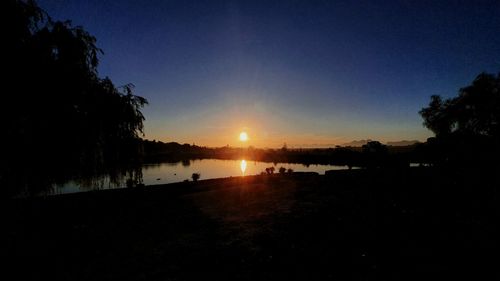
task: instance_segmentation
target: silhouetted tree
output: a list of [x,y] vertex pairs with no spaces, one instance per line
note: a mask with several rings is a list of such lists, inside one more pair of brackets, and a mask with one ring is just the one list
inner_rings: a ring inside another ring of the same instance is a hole
[[457,97],[448,99],[444,101],[438,96],[432,96],[431,101],[428,107],[422,109],[420,113],[424,120],[424,125],[435,133],[438,137],[452,133],[456,133],[468,135],[478,135],[489,136],[498,138],[500,134],[500,72],[496,77],[491,74],[482,73],[478,75],[471,85],[461,88]]
[[288,146],[287,146],[286,142],[285,142],[282,147],[281,150],[282,152],[286,152],[288,150]]
[[364,156],[365,162],[366,167],[381,167],[386,165],[387,163],[388,150],[387,146],[377,141],[369,141],[368,143],[362,146],[362,152]]
[[499,161],[493,160],[499,155],[500,133],[500,73],[496,75],[482,73],[476,77],[472,84],[460,89],[457,97],[443,100],[438,96],[432,96],[429,106],[419,112],[424,120],[424,125],[435,133],[436,137],[419,149],[429,155],[434,155],[434,162],[442,164],[455,164],[462,165],[466,163],[483,164],[489,165]]
[[453,121],[451,117],[451,113],[449,109],[450,101],[443,101],[441,97],[437,95],[433,95],[430,102],[428,107],[423,109],[419,113],[424,119],[424,126],[431,130],[436,136],[440,136],[450,134]]
[[279,170],[280,175],[281,174],[285,174],[286,170],[286,168],[284,167],[280,167]]
[[4,124],[0,134],[2,144],[0,148],[0,182],[3,192],[10,188],[10,192],[25,191],[33,191],[33,187],[43,187],[75,177],[92,177],[108,173],[112,180],[117,180],[123,175],[137,176],[140,171],[137,166],[141,153],[140,138],[142,134],[144,117],[140,110],[147,102],[144,98],[132,94],[133,85],[129,84],[121,87],[116,87],[109,78],[100,78],[97,69],[99,61],[97,56],[103,52],[96,46],[96,39],[81,27],[73,27],[69,21],[54,21],[32,1],[5,0],[0,5],[7,21],[3,35],[3,74],[5,81],[1,99],[4,105],[0,113],[0,117]]
[[365,153],[376,153],[378,154],[387,153],[388,150],[386,145],[384,145],[381,143],[377,141],[369,141],[368,143],[362,146],[362,151]]

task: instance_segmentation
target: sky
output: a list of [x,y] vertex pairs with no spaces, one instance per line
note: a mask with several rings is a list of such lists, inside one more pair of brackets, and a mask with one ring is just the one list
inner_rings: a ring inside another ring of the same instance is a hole
[[[418,111],[428,104],[431,95],[455,96],[460,88],[469,85],[480,72],[500,73],[500,1],[247,1],[167,1],[39,0],[38,4],[53,18],[60,20],[70,19],[74,25],[82,26],[97,38],[97,44],[105,53],[100,59],[99,73],[112,79],[116,85],[135,84],[135,94],[146,97],[150,104],[144,108],[146,138],[207,146],[234,146],[279,147],[286,143],[288,147],[328,147],[362,139],[383,141],[415,140],[424,141],[433,134],[424,127]],[[249,140],[244,143],[237,140],[241,131],[248,132]]]

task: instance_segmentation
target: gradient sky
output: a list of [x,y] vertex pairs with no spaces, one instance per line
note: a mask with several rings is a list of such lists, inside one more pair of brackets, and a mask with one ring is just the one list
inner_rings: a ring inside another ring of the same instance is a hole
[[385,142],[406,139],[424,140],[432,134],[423,127],[418,111],[428,104],[430,95],[437,94],[447,97],[455,96],[459,88],[468,85],[479,72],[500,72],[500,1],[210,1],[161,1],[39,0],[38,4],[55,19],[71,19],[74,25],[80,25],[97,37],[98,46],[104,50],[99,70],[101,76],[108,76],[118,85],[132,83],[136,85],[135,93],[148,99],[151,104],[144,109],[146,138],[210,146],[242,146],[237,137],[242,130],[249,132],[250,140],[246,145],[261,147],[280,147],[285,142],[291,147],[333,146],[354,140],[371,138]]

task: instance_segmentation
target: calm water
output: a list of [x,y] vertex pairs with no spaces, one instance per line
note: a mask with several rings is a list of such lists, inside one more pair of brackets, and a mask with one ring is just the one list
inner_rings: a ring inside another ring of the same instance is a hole
[[[143,174],[143,184],[148,185],[161,184],[181,182],[187,179],[190,180],[193,173],[201,173],[201,180],[234,176],[257,175],[264,171],[268,167],[274,167],[276,174],[281,166],[287,169],[292,169],[296,172],[317,172],[322,175],[328,170],[336,170],[347,169],[347,166],[324,165],[311,165],[307,166],[300,164],[279,163],[275,165],[271,163],[241,160],[226,160],[205,159],[201,160],[194,160],[176,163],[149,164],[144,166],[142,170]],[[92,190],[97,187],[85,186],[80,186],[72,181],[64,185],[56,187],[54,193],[58,194]],[[101,185],[100,189],[118,188],[114,186],[110,186],[108,182],[104,180]]]

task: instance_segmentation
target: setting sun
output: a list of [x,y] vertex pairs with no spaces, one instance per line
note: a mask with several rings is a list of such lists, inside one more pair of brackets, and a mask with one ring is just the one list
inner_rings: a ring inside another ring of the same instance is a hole
[[248,136],[246,132],[241,132],[239,136],[239,140],[243,142],[246,142],[248,140]]

